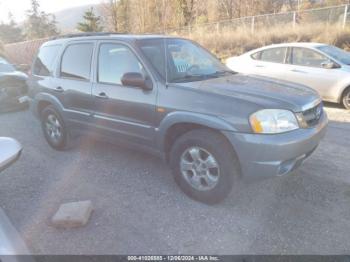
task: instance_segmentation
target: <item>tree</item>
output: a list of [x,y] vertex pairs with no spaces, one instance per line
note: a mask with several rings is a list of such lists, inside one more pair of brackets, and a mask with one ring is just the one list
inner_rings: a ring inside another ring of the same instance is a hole
[[130,13],[129,15],[130,7],[129,9],[130,4],[130,0],[109,0],[108,2],[102,3],[101,4],[99,10],[101,14],[101,15],[104,19],[104,24],[107,30],[107,31],[120,32],[129,32],[129,19]]
[[4,47],[2,42],[1,41],[0,39],[0,57],[4,57],[4,52],[5,54],[4,50]]
[[11,13],[9,13],[9,22],[7,23],[0,23],[0,40],[4,43],[10,43],[22,41],[24,38],[23,34],[22,36],[22,31],[20,27],[16,24]]
[[96,15],[95,15],[93,7],[92,7],[84,13],[83,17],[84,21],[78,23],[77,28],[79,31],[86,32],[100,32],[104,29],[103,28],[100,24],[101,24],[101,17]]
[[24,32],[27,39],[35,39],[48,37],[53,36],[59,34],[56,24],[55,16],[44,12],[39,10],[40,6],[38,0],[31,0],[31,8],[27,12],[26,19],[24,23]]
[[178,7],[183,17],[184,21],[184,26],[190,25],[192,22],[194,18],[194,0],[177,0]]

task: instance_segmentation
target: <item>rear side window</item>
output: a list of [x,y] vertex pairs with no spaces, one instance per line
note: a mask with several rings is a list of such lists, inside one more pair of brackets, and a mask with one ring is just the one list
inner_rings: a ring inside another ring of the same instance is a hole
[[57,57],[60,47],[60,45],[54,45],[50,46],[45,46],[41,48],[40,49],[36,59],[34,63],[33,70],[33,74],[35,75],[44,76],[48,76],[52,74],[54,67],[54,62],[56,57]]
[[261,52],[257,52],[251,55],[252,60],[253,59],[256,60],[260,60]]
[[267,49],[263,51],[261,51],[260,60],[268,62],[283,63],[284,63],[286,55],[287,49],[286,47],[281,47],[283,48],[275,48]]
[[82,43],[80,44],[72,44],[67,47],[62,57],[61,64],[61,69],[60,73],[61,77],[71,78],[75,79],[84,80],[90,80],[91,62],[93,50],[93,43]]

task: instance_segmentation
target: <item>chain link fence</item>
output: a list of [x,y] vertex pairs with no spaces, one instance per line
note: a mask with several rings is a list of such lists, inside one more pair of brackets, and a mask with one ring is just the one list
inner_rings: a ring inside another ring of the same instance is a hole
[[203,34],[217,32],[217,33],[237,30],[248,30],[253,33],[258,30],[274,27],[282,27],[287,30],[298,26],[314,24],[323,24],[327,27],[332,26],[337,26],[344,29],[350,22],[350,10],[348,5],[339,5],[341,6],[336,6],[314,9],[290,12],[270,14],[247,17],[239,18],[230,20],[226,20],[210,23],[198,24],[180,28],[167,29],[163,32],[157,32],[161,33],[185,36],[189,36],[193,33],[201,33]]

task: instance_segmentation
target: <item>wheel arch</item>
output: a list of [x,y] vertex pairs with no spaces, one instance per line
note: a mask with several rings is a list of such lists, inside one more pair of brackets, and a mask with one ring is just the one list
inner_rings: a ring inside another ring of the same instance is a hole
[[350,91],[350,84],[346,86],[344,86],[346,87],[342,90],[340,98],[340,102],[342,102],[342,100],[345,94],[349,89]]
[[225,135],[220,130],[233,131],[237,131],[234,127],[225,121],[217,117],[204,115],[195,113],[183,112],[174,112],[169,115],[163,119],[158,130],[157,141],[157,145],[161,152],[163,153],[167,162],[169,158],[169,152],[176,139],[187,132],[194,129],[208,129],[219,132],[226,139],[227,139]]
[[59,112],[61,115],[63,112],[63,107],[60,101],[55,97],[49,94],[41,93],[40,93],[35,96],[34,101],[33,110],[36,116],[37,115],[39,117],[42,110],[48,106],[51,105],[53,105]]

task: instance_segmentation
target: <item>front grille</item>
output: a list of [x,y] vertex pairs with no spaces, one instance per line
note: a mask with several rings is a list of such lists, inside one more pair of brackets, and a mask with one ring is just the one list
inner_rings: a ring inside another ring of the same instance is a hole
[[307,126],[310,127],[314,126],[318,124],[321,117],[323,113],[323,104],[321,103],[316,106],[312,108],[302,112],[303,118]]

